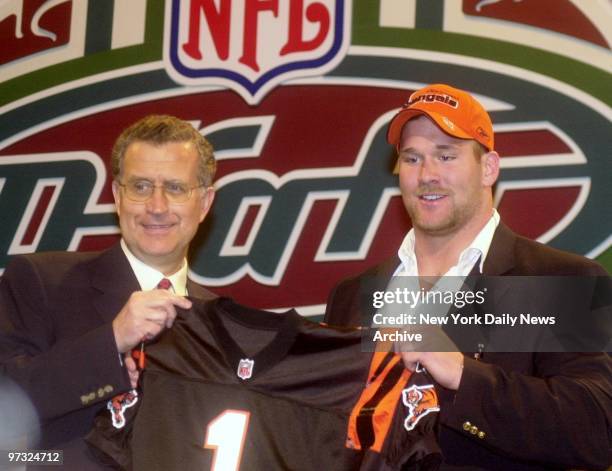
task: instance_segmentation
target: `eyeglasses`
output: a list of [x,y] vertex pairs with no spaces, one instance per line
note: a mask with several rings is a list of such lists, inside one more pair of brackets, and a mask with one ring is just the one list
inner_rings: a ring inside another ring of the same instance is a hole
[[161,185],[155,185],[151,182],[147,180],[134,180],[125,184],[118,182],[116,183],[125,190],[126,197],[133,202],[144,203],[151,199],[156,188],[161,188],[165,197],[169,203],[186,203],[190,198],[194,189],[204,187],[202,184],[192,187],[180,182],[165,182]]

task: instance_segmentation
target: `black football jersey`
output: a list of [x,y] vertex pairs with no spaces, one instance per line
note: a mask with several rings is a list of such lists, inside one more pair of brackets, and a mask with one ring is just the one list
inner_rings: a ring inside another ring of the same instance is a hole
[[438,408],[437,393],[425,372],[411,373],[405,369],[399,356],[390,352],[363,352],[361,347],[362,331],[358,329],[337,329],[308,321],[294,311],[278,314],[243,307],[226,298],[219,298],[205,303],[194,299],[192,309],[180,312],[173,326],[148,348],[146,368],[141,374],[141,389],[117,397],[109,403],[109,411],[99,415],[86,441],[108,462],[122,469],[147,470],[257,471],[286,470],[306,470],[311,471],[437,469],[440,459],[434,431]]

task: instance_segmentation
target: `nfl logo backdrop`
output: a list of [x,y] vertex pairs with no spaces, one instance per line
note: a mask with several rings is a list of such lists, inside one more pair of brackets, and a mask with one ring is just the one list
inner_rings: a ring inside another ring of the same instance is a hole
[[609,1],[531,0],[457,0],[435,1],[393,0],[111,0],[4,0],[0,10],[0,271],[14,254],[48,250],[99,250],[119,240],[110,185],[109,157],[113,141],[123,128],[148,113],[169,113],[189,121],[213,143],[219,163],[215,204],[196,237],[190,255],[191,277],[212,289],[255,307],[282,309],[295,306],[304,315],[322,315],[329,290],[337,281],[393,255],[410,225],[398,193],[394,152],[384,139],[389,120],[415,89],[429,83],[446,82],[474,93],[493,116],[502,172],[493,197],[504,221],[515,231],[556,247],[593,257],[611,269],[612,196],[610,155],[612,7]]
[[176,81],[190,85],[204,84],[217,85],[222,84],[235,90],[249,103],[257,103],[265,93],[278,84],[291,78],[321,75],[331,70],[340,62],[349,44],[350,34],[351,0],[323,0],[315,2],[274,0],[263,2],[221,0],[216,2],[209,0],[196,0],[188,1],[175,0],[166,2],[165,51],[164,57],[168,71]]

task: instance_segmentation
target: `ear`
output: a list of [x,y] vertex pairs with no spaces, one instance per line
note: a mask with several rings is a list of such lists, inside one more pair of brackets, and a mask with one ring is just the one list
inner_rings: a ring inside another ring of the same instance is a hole
[[481,157],[482,175],[482,180],[483,186],[490,187],[494,185],[497,180],[499,176],[499,172],[500,158],[497,152],[491,151],[485,154]]
[[120,198],[121,198],[119,185],[117,181],[113,180],[112,185],[112,190],[116,211],[119,216],[120,210]]
[[211,207],[214,200],[215,194],[215,190],[212,186],[204,189],[200,197],[200,215],[199,222],[202,222],[209,211]]

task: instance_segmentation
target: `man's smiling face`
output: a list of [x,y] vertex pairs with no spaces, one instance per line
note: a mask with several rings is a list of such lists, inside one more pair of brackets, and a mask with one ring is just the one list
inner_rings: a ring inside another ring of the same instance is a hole
[[487,202],[490,197],[490,179],[486,175],[484,156],[479,158],[475,152],[474,141],[455,138],[441,131],[431,120],[424,116],[409,120],[404,126],[398,148],[399,154],[399,183],[404,204],[411,218],[415,231],[434,236],[444,236],[455,233],[474,220],[478,219],[486,211],[490,218]]
[[[120,222],[122,236],[132,253],[143,262],[165,273],[171,273],[180,267],[188,249],[189,244],[209,209],[214,196],[213,190],[198,187],[198,154],[193,142],[174,142],[158,145],[136,140],[126,150],[119,181],[113,183],[113,193]],[[129,199],[123,185],[138,181],[149,182],[157,187],[146,202],[136,202]],[[168,183],[178,183],[194,188],[189,199],[183,203],[170,203],[161,187]]]

